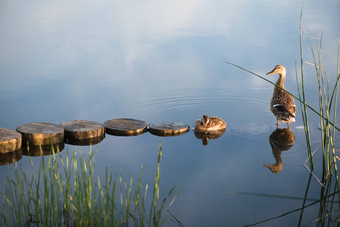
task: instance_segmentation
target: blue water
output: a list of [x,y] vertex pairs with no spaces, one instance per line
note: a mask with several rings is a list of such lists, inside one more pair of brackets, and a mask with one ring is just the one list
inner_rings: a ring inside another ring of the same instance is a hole
[[[106,167],[118,173],[122,168],[128,179],[130,174],[139,175],[141,166],[146,164],[144,181],[152,185],[157,161],[157,145],[163,142],[163,155],[161,167],[161,197],[174,185],[185,186],[170,210],[185,226],[236,226],[250,224],[301,207],[302,201],[298,200],[256,196],[237,192],[303,197],[306,189],[309,174],[303,165],[307,155],[302,119],[298,108],[296,122],[290,125],[295,137],[294,147],[281,153],[283,168],[278,174],[274,174],[262,165],[275,162],[268,136],[276,129],[276,121],[269,108],[273,86],[243,71],[225,63],[227,61],[240,65],[263,76],[278,64],[283,64],[287,69],[286,89],[297,95],[295,76],[295,62],[299,57],[299,20],[302,3],[298,1],[180,1],[78,1],[15,1],[1,0],[0,5],[0,127],[15,129],[19,125],[32,122],[49,122],[58,124],[70,120],[92,120],[102,123],[107,120],[124,117],[142,120],[150,123],[161,121],[178,121],[193,125],[195,120],[205,114],[219,116],[227,122],[227,130],[221,138],[209,140],[207,147],[190,131],[184,135],[162,138],[148,133],[133,137],[118,137],[109,135],[93,148],[98,150],[96,157],[96,172],[102,176]],[[336,61],[340,32],[339,1],[309,1],[304,3],[302,26],[313,42],[322,34],[323,66],[333,83],[336,75]],[[313,107],[318,105],[314,68],[305,64],[307,100]],[[300,212],[264,224],[272,226],[284,226],[297,225]],[[316,116],[310,115],[313,144],[316,148],[320,142],[318,133],[319,121]],[[303,223],[309,223],[317,217],[318,206],[305,210]],[[313,61],[306,36],[303,34],[304,57],[306,61]],[[312,180],[310,196],[318,198],[321,186]],[[25,156],[17,163],[29,167],[29,158]],[[61,155],[74,150],[74,146],[66,145]],[[90,147],[75,147],[86,153]],[[278,75],[267,77],[275,83]],[[1,166],[0,171],[4,172],[7,167]]]

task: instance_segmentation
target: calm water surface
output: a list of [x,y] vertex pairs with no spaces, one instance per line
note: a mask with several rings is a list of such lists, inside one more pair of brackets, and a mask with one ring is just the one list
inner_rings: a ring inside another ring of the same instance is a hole
[[[302,2],[296,1],[170,1],[48,1],[18,1],[0,0],[0,127],[15,129],[19,125],[32,122],[49,122],[58,124],[64,121],[85,119],[100,122],[115,118],[127,117],[143,120],[150,123],[158,121],[180,121],[191,125],[204,114],[219,116],[227,122],[227,130],[222,137],[209,141],[205,147],[192,131],[180,136],[162,138],[148,133],[132,137],[108,136],[93,148],[98,150],[96,157],[96,173],[102,175],[107,166],[114,172],[123,171],[128,179],[131,173],[139,176],[141,165],[146,164],[144,183],[152,184],[154,177],[157,159],[157,145],[163,141],[163,154],[161,170],[161,192],[164,196],[173,185],[185,186],[172,208],[172,213],[186,226],[238,226],[254,223],[301,207],[302,200],[275,198],[236,193],[254,193],[304,198],[309,172],[302,166],[307,157],[301,114],[298,108],[296,123],[291,123],[291,130],[295,137],[294,145],[290,149],[283,151],[272,149],[268,139],[276,129],[275,120],[269,108],[273,86],[223,62],[230,61],[263,75],[279,63],[287,67],[286,88],[296,95],[295,70],[295,61],[299,56],[299,16]],[[336,1],[315,1],[304,3],[303,28],[315,42],[314,33],[323,34],[323,62],[332,83],[335,79],[337,47],[340,37],[340,3]],[[313,107],[317,105],[316,81],[314,77],[314,68],[306,65],[308,101]],[[300,212],[263,224],[271,226],[296,226]],[[311,115],[311,127],[314,147],[319,146],[318,117]],[[305,210],[303,223],[308,224],[317,217],[318,207],[311,207]],[[281,153],[282,168],[276,175],[263,164],[275,164]],[[320,186],[313,180],[309,192],[310,198],[319,198]],[[312,61],[307,41],[304,36],[305,60]],[[24,168],[29,167],[29,158],[25,156],[18,162]],[[65,144],[65,150],[58,155],[65,156],[66,150],[73,151],[75,146]],[[75,148],[86,153],[90,148],[85,146]],[[275,82],[278,75],[272,75],[270,79]],[[0,171],[4,173],[7,167],[1,166]],[[316,166],[316,174],[320,170],[321,166]],[[170,221],[166,225],[175,225]]]

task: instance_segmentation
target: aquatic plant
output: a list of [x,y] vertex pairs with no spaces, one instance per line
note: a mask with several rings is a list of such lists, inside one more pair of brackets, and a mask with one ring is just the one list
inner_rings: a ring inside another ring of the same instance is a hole
[[[14,178],[10,177],[10,170],[8,169],[5,190],[1,192],[2,204],[1,222],[6,226],[21,226],[25,225],[50,226],[91,226],[95,225],[102,226],[159,226],[170,217],[163,212],[169,209],[182,189],[177,190],[175,185],[161,202],[159,198],[160,167],[162,154],[162,144],[158,145],[158,159],[152,198],[147,198],[149,185],[143,185],[144,166],[135,186],[133,174],[128,181],[123,180],[122,171],[118,177],[106,168],[104,180],[102,184],[100,177],[95,177],[94,172],[95,164],[94,160],[96,152],[90,150],[87,158],[83,155],[77,155],[75,149],[71,157],[68,151],[65,159],[55,153],[52,146],[52,154],[47,158],[41,155],[41,161],[37,170],[30,157],[31,177],[20,165],[14,167]],[[149,212],[146,208],[148,203],[152,204]],[[170,216],[177,220],[169,211]]]
[[[323,226],[340,220],[340,214],[333,221],[332,215],[338,211],[340,207],[340,194],[337,169],[337,159],[340,160],[338,156],[335,153],[335,133],[340,130],[335,125],[336,119],[337,105],[338,83],[340,78],[339,67],[339,47],[338,45],[336,78],[335,83],[332,88],[330,85],[328,76],[322,65],[322,34],[320,40],[316,34],[315,36],[316,53],[309,35],[305,32],[304,32],[309,44],[313,60],[312,63],[305,61],[303,57],[302,34],[302,28],[301,24],[302,18],[302,11],[301,9],[300,18],[300,66],[301,88],[299,88],[297,68],[296,71],[296,77],[299,96],[303,101],[304,104],[301,103],[301,110],[305,131],[306,141],[309,158],[308,158],[310,169],[305,165],[306,168],[310,170],[310,175],[305,194],[305,199],[302,205],[299,221],[299,225],[301,225],[306,200],[309,188],[311,176],[314,176],[321,186],[318,217],[315,221],[319,225]],[[319,149],[312,152],[312,146],[310,138],[310,131],[308,121],[308,117],[306,105],[306,97],[304,87],[304,63],[314,66],[315,74],[317,80],[319,104],[320,134],[321,140],[320,144],[322,156],[322,175],[321,180],[317,178],[313,172],[313,156]],[[338,204],[336,209],[336,203]]]

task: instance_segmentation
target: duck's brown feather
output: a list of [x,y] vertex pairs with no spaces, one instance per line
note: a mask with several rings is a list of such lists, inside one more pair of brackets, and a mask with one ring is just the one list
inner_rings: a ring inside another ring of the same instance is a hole
[[[295,117],[296,109],[295,103],[293,97],[284,90],[276,86],[274,89],[273,94],[270,105],[270,108],[273,113],[277,118],[278,120],[286,122],[286,121],[290,121],[291,119]],[[283,88],[284,88],[283,84],[284,80],[280,77],[276,84]]]

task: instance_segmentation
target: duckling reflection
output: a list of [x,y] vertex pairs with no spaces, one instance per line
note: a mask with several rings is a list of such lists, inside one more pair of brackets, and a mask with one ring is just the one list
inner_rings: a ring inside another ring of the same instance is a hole
[[264,167],[266,167],[270,169],[274,174],[278,173],[282,170],[283,166],[281,156],[281,152],[284,151],[288,150],[294,145],[295,137],[295,136],[292,131],[291,131],[287,128],[283,128],[285,129],[277,129],[273,131],[269,138],[269,142],[271,146],[273,155],[277,163],[273,164],[264,164]]
[[220,137],[224,134],[226,130],[225,129],[223,130],[215,131],[212,133],[214,134],[205,132],[197,131],[195,129],[194,133],[195,137],[202,140],[202,144],[205,145],[207,145],[210,139],[216,139]]

